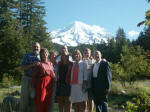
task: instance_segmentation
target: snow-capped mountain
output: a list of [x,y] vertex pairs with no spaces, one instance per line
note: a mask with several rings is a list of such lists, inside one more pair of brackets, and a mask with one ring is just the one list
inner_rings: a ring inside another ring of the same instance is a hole
[[81,22],[77,21],[76,21],[72,24],[68,25],[68,26],[61,29],[56,30],[51,32],[50,34],[52,38],[52,42],[62,45],[73,46],[77,46],[81,44],[87,44],[100,43],[104,42],[107,43],[108,38],[110,38],[113,36],[109,33],[105,32],[104,28],[102,28],[98,26],[95,25],[91,26]]

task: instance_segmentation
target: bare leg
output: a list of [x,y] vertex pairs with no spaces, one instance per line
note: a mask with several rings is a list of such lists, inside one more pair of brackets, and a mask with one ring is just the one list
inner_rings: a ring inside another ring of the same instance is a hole
[[64,112],[72,112],[72,105],[70,101],[68,96],[67,96],[63,99],[65,100],[64,105],[65,103],[64,108]]
[[58,96],[58,102],[59,112],[65,112],[64,109],[64,100],[63,96]]
[[78,103],[74,103],[74,108],[75,112],[79,112],[79,108],[81,107],[78,107]]
[[78,112],[86,112],[86,102],[85,101],[83,102],[79,102],[78,105]]
[[94,108],[94,103],[92,99],[89,99],[88,102],[88,112],[93,112]]

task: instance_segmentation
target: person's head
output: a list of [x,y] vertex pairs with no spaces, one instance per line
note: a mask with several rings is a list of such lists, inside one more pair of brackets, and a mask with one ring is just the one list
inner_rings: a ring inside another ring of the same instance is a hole
[[74,61],[78,61],[82,60],[82,55],[80,51],[78,50],[74,50],[72,56]]
[[95,60],[97,61],[101,60],[102,56],[101,52],[97,50],[95,53]]
[[53,63],[55,63],[56,59],[58,55],[58,52],[54,51],[51,51],[50,54],[50,61]]
[[61,63],[68,63],[69,61],[69,55],[62,54],[61,57]]
[[44,61],[48,60],[49,53],[47,49],[46,48],[42,48],[40,51],[40,56],[41,60],[46,60]]
[[34,42],[32,45],[32,52],[35,54],[39,54],[40,50],[40,44],[38,42]]
[[87,47],[84,51],[84,58],[89,59],[91,56],[91,50],[88,48]]
[[67,55],[68,55],[68,49],[66,45],[62,47],[61,53]]

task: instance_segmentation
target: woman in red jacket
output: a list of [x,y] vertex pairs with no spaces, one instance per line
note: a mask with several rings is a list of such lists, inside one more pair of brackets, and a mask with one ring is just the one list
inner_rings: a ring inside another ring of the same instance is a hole
[[40,53],[41,61],[37,64],[33,70],[32,79],[32,87],[35,88],[35,100],[36,108],[36,112],[49,112],[50,110],[50,104],[52,96],[54,84],[55,84],[55,76],[53,66],[52,64],[48,59],[49,54],[47,49],[46,48],[42,48],[44,49],[41,49]]

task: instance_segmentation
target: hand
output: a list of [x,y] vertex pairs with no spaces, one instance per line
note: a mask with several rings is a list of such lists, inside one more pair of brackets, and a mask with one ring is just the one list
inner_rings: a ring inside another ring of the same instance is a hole
[[37,66],[41,63],[40,62],[36,62],[32,64],[32,67]]
[[106,89],[106,90],[107,95],[110,91],[110,89]]
[[102,61],[106,62],[107,61],[104,57],[102,60]]

